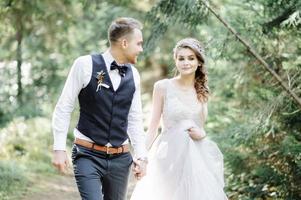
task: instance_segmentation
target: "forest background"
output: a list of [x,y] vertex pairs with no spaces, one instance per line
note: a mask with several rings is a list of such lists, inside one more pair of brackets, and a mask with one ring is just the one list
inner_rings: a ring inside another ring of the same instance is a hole
[[[116,17],[127,16],[137,18],[144,23],[144,52],[136,66],[141,74],[142,94],[145,128],[147,130],[153,84],[159,79],[173,77],[174,62],[172,50],[177,41],[185,37],[194,37],[203,42],[206,52],[206,58],[211,94],[209,104],[209,116],[206,126],[207,135],[216,141],[224,154],[225,168],[226,192],[230,199],[252,200],[257,199],[281,199],[294,200],[301,199],[301,107],[283,88],[279,83],[250,52],[212,13],[205,5],[209,5],[224,20],[262,56],[269,66],[296,95],[301,97],[301,2],[297,0],[213,0],[209,1],[195,0],[115,0],[108,1],[88,0],[0,0],[0,179],[0,199],[19,199],[26,194],[27,188],[35,183],[34,176],[46,177],[58,174],[51,165],[52,142],[51,121],[52,113],[74,59],[81,55],[103,52],[107,47],[107,28]],[[72,145],[73,137],[72,130],[76,124],[78,112],[75,107],[68,135],[68,148]]]

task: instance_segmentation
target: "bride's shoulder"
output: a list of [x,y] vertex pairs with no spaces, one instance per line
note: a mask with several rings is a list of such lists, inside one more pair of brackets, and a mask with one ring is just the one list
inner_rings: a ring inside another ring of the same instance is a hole
[[163,79],[156,81],[154,84],[154,89],[161,90],[165,90],[169,81],[171,80],[169,79]]

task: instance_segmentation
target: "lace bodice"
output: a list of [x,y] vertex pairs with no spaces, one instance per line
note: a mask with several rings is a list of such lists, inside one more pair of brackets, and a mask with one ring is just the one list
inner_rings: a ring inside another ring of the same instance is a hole
[[164,100],[163,113],[163,131],[172,127],[178,124],[182,121],[187,120],[193,121],[197,126],[202,127],[204,126],[204,122],[206,117],[206,109],[204,104],[198,101],[197,97],[196,92],[193,88],[188,90],[184,90],[175,85],[176,84],[169,79],[161,80],[165,90]]

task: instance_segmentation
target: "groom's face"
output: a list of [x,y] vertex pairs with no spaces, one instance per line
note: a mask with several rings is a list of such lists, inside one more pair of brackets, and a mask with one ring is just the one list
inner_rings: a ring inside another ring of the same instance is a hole
[[142,51],[143,53],[143,46],[142,48],[143,42],[143,38],[141,30],[137,29],[134,29],[132,33],[128,35],[126,44],[124,47],[124,54],[128,62],[128,63],[135,64],[137,61],[138,56]]

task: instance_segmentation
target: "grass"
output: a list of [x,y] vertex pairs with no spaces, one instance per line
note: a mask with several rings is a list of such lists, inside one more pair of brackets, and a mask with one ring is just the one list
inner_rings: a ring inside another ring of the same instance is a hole
[[1,182],[0,187],[0,200],[18,199],[22,194],[21,190],[22,191],[25,189],[28,182],[28,180],[25,175],[25,168],[19,165],[18,162],[14,161],[0,161],[0,178]]
[[51,164],[51,142],[52,144],[51,124],[50,119],[41,117],[31,118],[33,119],[27,119],[20,117],[21,118],[16,118],[12,121],[4,128],[0,129],[0,200],[9,200],[18,199],[27,192],[32,180],[30,177],[38,175],[39,176],[55,174],[55,170]]

